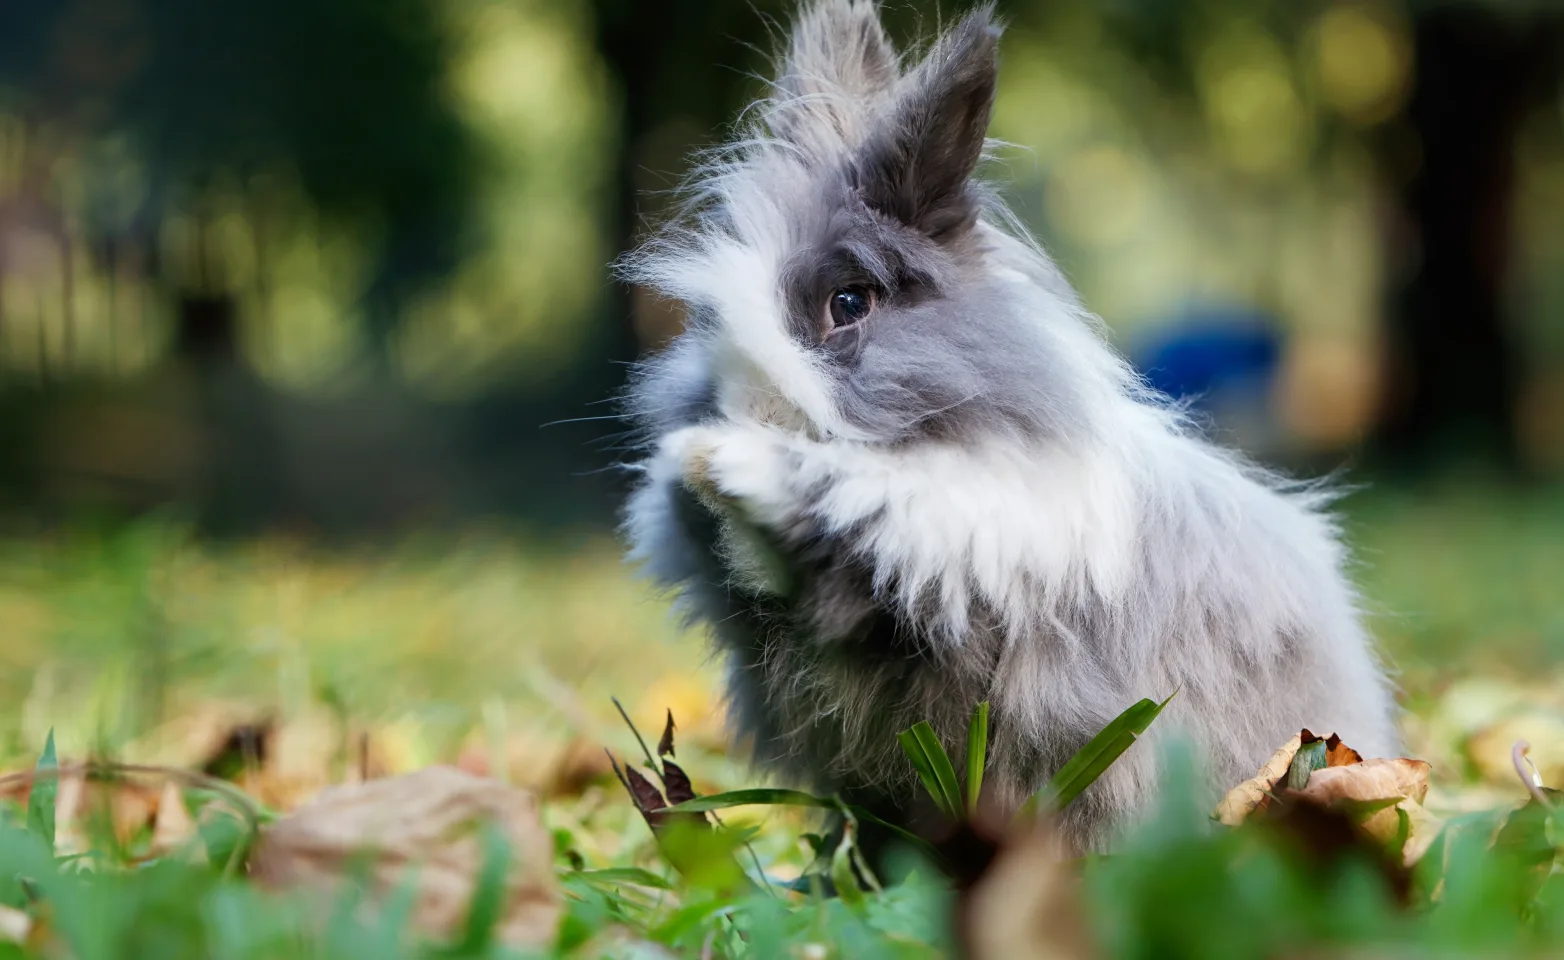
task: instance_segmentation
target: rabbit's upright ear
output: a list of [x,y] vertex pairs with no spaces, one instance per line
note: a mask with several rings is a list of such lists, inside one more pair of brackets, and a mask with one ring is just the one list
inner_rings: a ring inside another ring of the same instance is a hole
[[857,186],[867,205],[940,241],[964,232],[977,219],[978,201],[969,184],[981,156],[996,94],[998,29],[990,6],[975,11],[936,44],[924,61],[902,81],[891,109],[883,114],[875,131],[857,154]]
[[818,159],[841,155],[842,151],[861,142],[866,133],[867,120],[875,106],[883,102],[901,76],[897,56],[884,31],[874,0],[814,0],[800,15],[793,28],[786,56],[782,65],[768,121],[776,135],[799,146]]

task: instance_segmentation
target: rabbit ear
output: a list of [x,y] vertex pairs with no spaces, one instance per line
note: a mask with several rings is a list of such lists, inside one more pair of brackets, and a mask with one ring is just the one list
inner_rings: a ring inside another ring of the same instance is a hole
[[896,53],[885,33],[874,0],[818,0],[805,9],[793,27],[789,48],[776,84],[777,92],[768,121],[775,134],[819,155],[839,154],[844,146],[860,143],[871,108],[883,101],[901,76]]
[[904,81],[893,105],[857,156],[856,170],[858,191],[869,206],[941,241],[964,231],[977,219],[978,201],[968,184],[980,159],[996,93],[998,28],[988,5],[971,14],[936,44],[927,57]]

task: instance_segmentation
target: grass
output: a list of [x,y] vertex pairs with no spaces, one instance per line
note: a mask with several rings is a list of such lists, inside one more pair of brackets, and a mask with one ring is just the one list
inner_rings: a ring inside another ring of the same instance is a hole
[[[543,791],[570,906],[557,956],[651,956],[654,943],[678,956],[945,956],[951,947],[950,890],[924,865],[848,902],[758,889],[739,893],[676,872],[623,793],[594,758],[599,744],[632,758],[640,751],[608,699],[617,694],[638,724],[656,729],[667,707],[680,719],[679,759],[701,794],[759,785],[722,747],[716,673],[699,643],[619,567],[614,543],[595,535],[541,545],[503,528],[382,548],[332,551],[281,539],[230,545],[204,544],[171,520],[153,520],[110,534],[62,534],[0,543],[0,703],[0,759],[7,770],[30,766],[53,729],[62,759],[97,754],[150,763],[199,764],[216,732],[240,718],[275,717],[276,807],[350,773],[364,735],[384,772],[454,761]],[[1513,732],[1531,738],[1548,783],[1564,783],[1547,751],[1564,740],[1564,603],[1554,582],[1564,566],[1564,499],[1556,490],[1517,496],[1476,488],[1364,494],[1347,504],[1370,616],[1406,687],[1411,753],[1435,762],[1431,810],[1468,816],[1411,883],[1416,893],[1399,906],[1395,884],[1363,861],[1321,869],[1263,830],[1212,833],[1203,812],[1179,806],[1177,781],[1169,785],[1168,810],[1124,855],[1083,866],[1080,892],[1099,947],[1113,956],[1244,956],[1371,945],[1383,956],[1518,950],[1564,942],[1564,885],[1553,879],[1549,817],[1540,818],[1542,867],[1493,851],[1481,829],[1525,798],[1506,756]],[[220,873],[159,861],[132,874],[51,862],[24,815],[0,836],[0,902],[51,911],[53,928],[70,932],[72,956],[501,956],[491,941],[413,947],[390,920],[342,907],[325,930],[299,940],[310,905],[268,897]],[[805,813],[752,805],[722,814],[774,880],[796,878],[814,856]]]

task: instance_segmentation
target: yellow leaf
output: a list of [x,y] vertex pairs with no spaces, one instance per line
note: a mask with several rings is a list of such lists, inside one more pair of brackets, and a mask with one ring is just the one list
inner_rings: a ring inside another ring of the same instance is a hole
[[1241,824],[1256,810],[1269,801],[1269,795],[1274,792],[1275,786],[1285,775],[1302,742],[1301,736],[1295,736],[1280,748],[1273,755],[1253,778],[1233,788],[1217,807],[1216,816],[1221,823],[1230,826]]

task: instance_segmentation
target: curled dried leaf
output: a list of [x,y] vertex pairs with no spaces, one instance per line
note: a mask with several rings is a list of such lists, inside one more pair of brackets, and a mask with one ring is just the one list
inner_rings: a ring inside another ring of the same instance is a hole
[[990,865],[963,897],[957,924],[968,956],[978,960],[1072,960],[1094,956],[1079,893],[1079,878],[1067,867],[1066,850],[1055,833],[1045,823],[1029,827],[1003,841]]
[[668,805],[660,791],[652,784],[633,766],[626,764],[624,768],[624,774],[627,788],[638,808],[647,818],[650,824],[653,815]]
[[697,795],[688,776],[679,765],[670,760],[664,760],[664,777],[667,794],[667,799],[670,804],[678,804],[695,799]]
[[1317,737],[1305,728],[1300,735],[1300,743],[1305,744],[1321,741],[1325,743],[1326,751],[1325,755],[1326,767],[1337,767],[1362,762],[1364,758],[1355,750],[1345,745],[1337,734],[1333,733],[1324,738]]
[[552,839],[541,823],[536,801],[531,793],[449,767],[434,767],[415,773],[324,790],[305,806],[265,829],[250,864],[254,880],[273,889],[334,889],[349,878],[368,850],[374,891],[394,891],[407,882],[406,871],[416,864],[416,897],[411,923],[424,934],[448,938],[461,932],[479,884],[484,855],[481,825],[493,824],[505,838],[510,860],[495,936],[514,947],[538,946],[552,941],[562,905],[552,869]]
[[1215,815],[1220,822],[1229,826],[1236,826],[1242,823],[1253,813],[1268,804],[1277,784],[1286,774],[1302,742],[1301,736],[1295,736],[1275,752],[1255,776],[1232,789],[1218,806]]
[[1406,842],[1405,808],[1409,804],[1421,805],[1429,789],[1430,764],[1420,760],[1378,758],[1338,767],[1330,767],[1315,771],[1303,791],[1288,791],[1287,799],[1306,802],[1360,814],[1359,825],[1371,836],[1385,843]]

